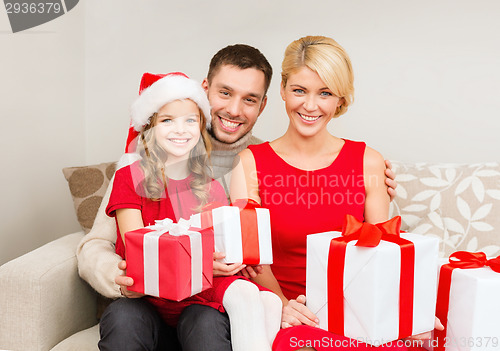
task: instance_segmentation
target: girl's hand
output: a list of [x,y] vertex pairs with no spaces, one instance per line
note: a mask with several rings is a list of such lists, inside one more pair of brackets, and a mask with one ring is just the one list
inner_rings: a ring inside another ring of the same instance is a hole
[[225,254],[223,253],[218,252],[214,252],[213,257],[214,260],[213,265],[213,275],[216,276],[230,276],[234,275],[239,272],[247,266],[241,263],[228,264],[222,263],[218,261],[216,261],[225,257]]
[[[133,279],[132,278],[125,275],[120,275],[115,278],[115,283],[120,286],[120,291],[123,296],[127,298],[140,298],[146,295],[133,291],[129,291],[128,288],[129,287],[134,284],[133,283]],[[118,264],[118,268],[122,270],[126,273],[126,262],[127,261],[123,260]]]
[[317,327],[319,322],[318,318],[305,306],[306,299],[304,295],[299,295],[296,300],[289,300],[288,304],[284,305],[282,312],[282,320],[281,327],[284,329],[293,326],[301,325],[303,324],[315,327]]

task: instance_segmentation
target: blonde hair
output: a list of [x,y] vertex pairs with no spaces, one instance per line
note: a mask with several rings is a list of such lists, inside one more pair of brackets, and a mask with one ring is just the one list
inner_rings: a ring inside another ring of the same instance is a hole
[[[158,118],[158,114],[154,113],[148,121],[148,123],[140,134],[137,149],[142,158],[140,162],[140,165],[144,173],[143,187],[145,192],[145,196],[155,201],[159,201],[163,195],[168,183],[167,179],[165,175],[164,166],[168,156],[166,152],[160,146],[156,140],[153,128],[157,125]],[[211,144],[208,133],[205,127],[206,123],[206,118],[200,108],[200,128],[201,136],[195,147],[190,151],[188,165],[188,169],[193,176],[190,185],[193,192],[199,203],[197,207],[191,210],[199,211],[208,202],[212,175],[209,158],[211,151]]]
[[285,88],[289,76],[304,66],[316,72],[329,89],[339,98],[343,98],[342,103],[333,116],[338,117],[346,112],[349,106],[353,103],[354,95],[354,77],[351,62],[346,52],[336,41],[330,38],[322,36],[307,36],[294,41],[286,48],[282,65],[282,84]]

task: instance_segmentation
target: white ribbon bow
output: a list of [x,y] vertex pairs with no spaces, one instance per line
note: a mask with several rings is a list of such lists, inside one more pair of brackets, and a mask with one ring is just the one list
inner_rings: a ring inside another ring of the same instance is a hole
[[172,219],[166,218],[162,220],[155,220],[155,224],[147,227],[148,228],[154,230],[159,237],[163,234],[168,233],[174,236],[187,235],[191,232],[188,230],[190,226],[190,221],[181,218],[178,223],[174,223]]

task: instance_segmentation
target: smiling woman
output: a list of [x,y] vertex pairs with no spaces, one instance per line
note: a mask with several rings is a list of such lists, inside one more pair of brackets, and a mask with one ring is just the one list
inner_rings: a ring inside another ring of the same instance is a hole
[[[341,98],[339,109],[335,111],[334,117],[338,117],[346,112],[348,108],[353,102],[354,96],[354,78],[352,66],[349,57],[343,48],[336,42],[333,39],[322,37],[306,37],[311,38],[311,42],[304,40],[298,40],[291,43],[286,49],[284,58],[282,64],[282,81],[281,90],[287,85],[292,85],[288,81],[292,75],[305,68],[317,74],[322,84],[321,90]],[[314,38],[318,40],[313,43]],[[325,38],[322,40],[317,38]]]
[[[350,60],[343,48],[331,38],[316,36],[297,39],[287,47],[282,66],[281,94],[289,121],[288,129],[283,136],[271,142],[250,146],[242,152],[233,172],[231,184],[231,200],[251,198],[270,210],[274,262],[271,268],[266,266],[253,280],[275,292],[283,301],[282,328],[274,343],[273,350],[292,350],[291,341],[312,340],[311,335],[318,340],[325,338],[341,341],[346,338],[310,326],[318,326],[318,317],[305,306],[306,258],[306,238],[308,234],[341,229],[346,214],[353,215],[361,221],[377,223],[388,219],[389,197],[385,183],[385,165],[381,154],[361,143],[336,137],[329,133],[327,126],[331,120],[345,113],[353,100],[353,75]],[[308,180],[334,178],[337,182],[303,181]],[[355,349],[361,350],[370,348],[360,342]],[[317,350],[331,349],[320,345]]]
[[336,114],[345,99],[333,94],[331,90],[325,85],[316,72],[306,67],[302,67],[290,76],[286,85],[281,87],[281,97],[286,103],[286,111],[290,119],[290,123],[294,125],[294,130],[302,135],[311,135],[319,132],[328,133],[325,127]]

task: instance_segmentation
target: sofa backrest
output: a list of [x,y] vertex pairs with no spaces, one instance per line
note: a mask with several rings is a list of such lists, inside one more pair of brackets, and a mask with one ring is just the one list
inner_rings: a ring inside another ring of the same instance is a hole
[[489,256],[498,256],[500,252],[500,166],[497,162],[470,164],[405,163],[397,161],[392,161],[398,184],[396,198],[390,205],[391,216],[402,215],[402,229],[415,233],[437,236],[441,239],[440,250],[440,256],[447,256],[456,250],[483,251]]

